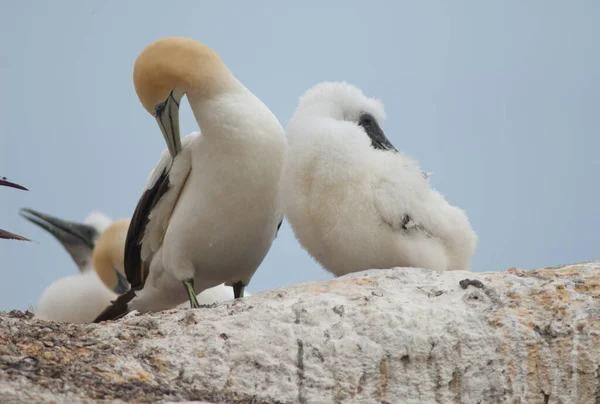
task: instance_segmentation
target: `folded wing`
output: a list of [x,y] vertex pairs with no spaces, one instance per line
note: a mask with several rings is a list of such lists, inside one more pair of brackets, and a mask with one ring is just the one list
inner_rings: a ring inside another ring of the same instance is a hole
[[133,290],[143,288],[152,258],[161,246],[171,215],[191,170],[191,158],[189,144],[199,137],[200,133],[192,133],[183,139],[181,152],[172,160],[168,150],[164,150],[158,164],[151,174],[146,185],[145,190],[136,207],[127,234],[124,257],[124,267],[128,282]]

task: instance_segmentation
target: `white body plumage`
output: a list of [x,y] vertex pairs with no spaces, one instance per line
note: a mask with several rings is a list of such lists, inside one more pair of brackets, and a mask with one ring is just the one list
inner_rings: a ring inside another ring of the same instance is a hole
[[[133,310],[143,312],[172,308],[190,298],[190,303],[195,304],[190,288],[198,293],[223,283],[240,288],[240,296],[269,250],[282,217],[279,190],[287,146],[285,132],[275,116],[256,96],[237,80],[217,55],[204,45],[186,38],[165,38],[148,45],[137,59],[134,69],[134,84],[141,103],[156,119],[168,146],[150,177],[132,219],[125,250],[125,270],[132,285],[132,293],[121,295],[120,300],[99,317],[97,321],[114,318]],[[179,130],[179,104],[185,94],[202,133],[192,133],[180,141]]]
[[[193,133],[183,139],[181,152],[174,160],[169,173],[170,188],[149,215],[150,220],[142,241],[142,261],[150,260],[150,271],[144,287],[129,304],[129,309],[143,312],[170,308],[188,299],[181,281],[193,277],[197,293],[222,283],[230,285],[240,281],[247,285],[268,251],[275,237],[281,214],[279,203],[279,184],[286,147],[285,133],[274,116],[259,100],[246,90],[202,105],[202,110],[195,113],[205,134]],[[172,159],[165,150],[147,185],[148,189]],[[245,110],[248,116],[236,114],[241,109]],[[224,122],[223,116],[230,118]]]

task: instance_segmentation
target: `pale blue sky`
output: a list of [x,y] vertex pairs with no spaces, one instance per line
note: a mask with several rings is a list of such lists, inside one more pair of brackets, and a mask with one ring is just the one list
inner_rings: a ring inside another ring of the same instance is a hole
[[[347,80],[384,102],[388,116],[383,126],[393,145],[420,161],[423,170],[433,172],[432,184],[452,203],[466,210],[480,239],[472,270],[478,271],[502,270],[515,266],[526,269],[600,258],[598,238],[600,199],[599,173],[600,123],[600,1],[410,1],[299,1],[295,2],[187,1],[4,1],[0,18],[0,121],[0,174],[29,188],[29,192],[0,188],[0,227],[34,239],[40,244],[11,241],[0,242],[1,267],[0,310],[27,308],[54,279],[77,272],[70,257],[51,236],[17,215],[19,207],[28,207],[71,220],[81,220],[94,208],[115,218],[131,216],[146,179],[165,146],[155,122],[139,104],[131,80],[134,60],[147,43],[165,36],[186,36],[205,43],[220,55],[237,77],[270,107],[285,127],[302,92],[322,80]],[[286,222],[248,290],[254,293],[289,284],[331,277],[300,248]],[[188,107],[182,112],[182,135],[198,129]]]

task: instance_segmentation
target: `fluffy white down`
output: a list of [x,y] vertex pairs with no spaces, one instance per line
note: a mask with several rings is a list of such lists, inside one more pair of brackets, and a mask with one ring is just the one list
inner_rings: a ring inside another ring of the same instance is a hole
[[[464,212],[460,209],[449,205],[439,193],[431,188],[428,179],[413,160],[401,153],[379,150],[372,147],[370,138],[358,122],[361,113],[369,113],[381,124],[385,116],[381,102],[364,96],[360,89],[346,83],[326,83],[319,84],[306,92],[289,122],[287,130],[289,151],[286,167],[282,182],[282,194],[284,211],[301,245],[327,270],[339,276],[348,273],[371,268],[417,267],[441,270],[469,270],[471,257],[475,251],[477,238]],[[410,215],[411,221],[403,230],[403,218]]]
[[84,219],[84,223],[92,226],[97,229],[99,235],[100,234],[109,227],[112,222],[112,219],[104,213],[97,211],[93,211]]
[[102,282],[97,275],[95,271],[86,271],[86,272],[62,278],[57,280],[44,290],[34,310],[35,317],[45,320],[74,323],[88,323],[93,321],[110,303],[110,301],[115,299],[117,295],[108,289]]

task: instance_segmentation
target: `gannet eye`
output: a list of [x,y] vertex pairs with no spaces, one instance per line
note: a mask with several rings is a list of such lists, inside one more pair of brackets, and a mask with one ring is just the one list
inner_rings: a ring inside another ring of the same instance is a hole
[[155,117],[161,116],[166,107],[167,101],[168,100],[163,101],[163,102],[156,104],[154,114]]
[[367,113],[365,113],[360,116],[358,124],[360,126],[364,126],[362,127],[367,128],[371,126],[375,121],[374,117],[371,115]]

